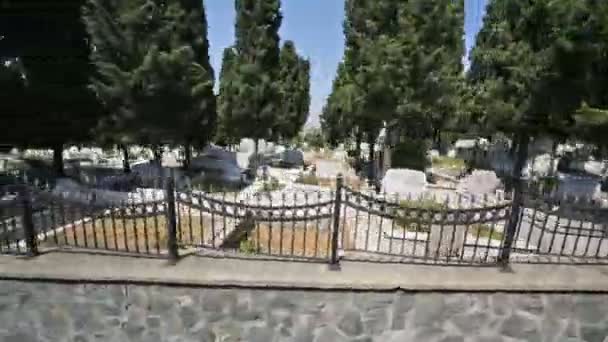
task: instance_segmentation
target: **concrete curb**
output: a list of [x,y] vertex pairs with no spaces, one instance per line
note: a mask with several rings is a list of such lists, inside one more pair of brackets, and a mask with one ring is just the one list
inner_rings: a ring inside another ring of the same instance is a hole
[[51,277],[44,275],[0,274],[0,281],[15,281],[48,283],[71,284],[122,285],[155,286],[196,288],[211,288],[265,290],[304,291],[343,292],[395,292],[426,293],[430,292],[445,293],[502,293],[525,294],[537,293],[548,294],[568,294],[572,293],[589,294],[608,294],[608,289],[604,288],[585,289],[569,288],[521,288],[503,287],[473,288],[465,286],[459,287],[452,286],[448,287],[435,286],[431,285],[425,286],[403,287],[399,286],[395,287],[375,285],[368,286],[340,284],[331,285],[310,283],[306,284],[282,283],[276,282],[271,284],[259,282],[217,281],[196,282],[173,279],[126,279],[105,278]]
[[362,263],[358,262],[342,262],[340,271],[330,270],[327,264],[206,258],[197,256],[186,257],[173,266],[163,259],[132,258],[127,256],[94,255],[54,252],[30,259],[0,256],[0,280],[40,282],[105,284],[125,284],[213,288],[239,288],[284,290],[372,292],[499,292],[522,293],[608,293],[608,266],[520,265],[514,265],[508,273],[495,268]]

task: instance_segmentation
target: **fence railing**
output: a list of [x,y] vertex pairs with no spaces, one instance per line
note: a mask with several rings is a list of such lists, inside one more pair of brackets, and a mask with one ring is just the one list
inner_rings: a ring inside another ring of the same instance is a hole
[[0,253],[37,255],[39,247],[50,247],[93,250],[171,258],[177,258],[186,250],[203,255],[283,258],[327,262],[335,265],[342,259],[443,264],[492,264],[527,261],[558,262],[608,262],[608,209],[593,201],[579,198],[559,198],[529,194],[524,197],[520,210],[514,213],[512,200],[494,196],[469,196],[465,195],[400,197],[396,195],[362,193],[345,186],[340,177],[333,190],[312,192],[282,190],[248,194],[244,191],[210,193],[193,188],[176,188],[172,177],[150,182],[153,187],[120,192],[91,187],[76,189],[18,183],[2,186],[0,194]]

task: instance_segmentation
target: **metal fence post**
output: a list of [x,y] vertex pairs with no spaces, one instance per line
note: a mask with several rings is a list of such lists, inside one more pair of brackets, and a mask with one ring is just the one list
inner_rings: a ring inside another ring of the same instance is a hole
[[516,162],[515,163],[512,176],[513,178],[513,190],[512,207],[509,219],[506,228],[506,233],[503,246],[498,259],[498,263],[505,267],[508,265],[516,231],[520,220],[520,215],[523,204],[523,186],[522,171],[525,165],[528,153],[528,137],[520,136]]
[[177,236],[177,223],[175,201],[175,185],[173,177],[169,176],[166,180],[165,196],[166,202],[166,214],[168,241],[167,240],[168,246],[169,258],[174,261],[178,259],[179,255],[178,253]]
[[339,263],[338,256],[339,227],[340,218],[341,214],[342,190],[343,186],[343,177],[340,173],[337,178],[336,187],[335,197],[334,201],[333,222],[333,226],[331,244],[331,257],[330,264],[333,268],[337,268]]
[[24,239],[26,247],[26,251],[27,255],[31,257],[39,255],[36,236],[33,219],[33,211],[32,206],[31,195],[29,190],[25,185],[21,193],[21,200],[23,208],[23,216],[22,218],[24,235]]

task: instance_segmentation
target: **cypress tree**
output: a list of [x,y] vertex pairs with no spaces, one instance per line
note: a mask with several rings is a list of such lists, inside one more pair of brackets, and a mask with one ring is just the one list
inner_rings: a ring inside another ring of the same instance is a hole
[[237,89],[235,96],[239,102],[232,107],[232,118],[238,125],[236,129],[240,137],[248,137],[256,140],[256,156],[259,139],[272,139],[275,135],[277,118],[282,102],[280,95],[279,68],[279,36],[278,32],[282,19],[279,0],[235,0],[236,22],[235,26],[236,40],[235,46],[236,52],[234,76],[234,83]]
[[288,40],[283,46],[280,53],[280,81],[282,105],[278,116],[277,125],[275,132],[279,139],[286,140],[291,139],[299,133],[306,122],[308,117],[310,102],[310,65],[308,61],[298,56],[294,43]]

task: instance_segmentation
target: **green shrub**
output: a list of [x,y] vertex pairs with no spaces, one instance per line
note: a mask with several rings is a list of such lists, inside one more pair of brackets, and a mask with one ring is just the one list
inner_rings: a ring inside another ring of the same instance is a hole
[[255,242],[251,240],[245,239],[240,242],[239,248],[239,252],[246,254],[256,254],[258,253],[258,249]]
[[423,199],[418,199],[404,200],[400,201],[400,207],[404,209],[412,209],[433,210],[442,210],[447,209],[447,204],[438,202],[430,198],[421,198]]
[[468,233],[476,237],[476,236],[488,238],[494,240],[502,241],[504,236],[503,232],[491,229],[493,228],[485,224],[472,224],[468,229]]
[[325,139],[321,130],[322,129],[316,128],[312,128],[305,131],[303,139],[308,145],[310,147],[313,149],[317,150],[325,146]]
[[[400,201],[399,206],[402,209],[407,209],[403,211],[399,211],[399,215],[397,215],[395,219],[397,225],[409,231],[430,232],[430,224],[420,217],[412,218],[408,215],[408,209],[441,211],[448,209],[447,204],[437,202],[429,198],[424,198],[422,199],[418,199],[404,200]],[[420,215],[423,211],[418,211],[416,215]]]
[[432,163],[433,167],[460,171],[466,169],[466,164],[465,160],[459,158],[455,158],[444,156],[438,156],[432,158]]
[[537,184],[544,193],[550,193],[557,188],[559,184],[559,180],[555,177],[544,177],[540,179],[539,180]]
[[193,189],[204,192],[209,193],[235,192],[235,187],[226,186],[226,185],[211,181],[205,179],[201,177],[202,178],[196,178],[191,180],[191,184]]
[[264,192],[268,192],[275,191],[283,189],[285,185],[280,183],[277,178],[274,177],[270,177],[269,181],[265,181],[263,184],[263,190]]
[[395,146],[391,155],[392,165],[393,168],[405,168],[423,171],[429,166],[429,159],[428,161],[427,153],[429,146],[428,142],[424,140],[412,139],[405,139]]

